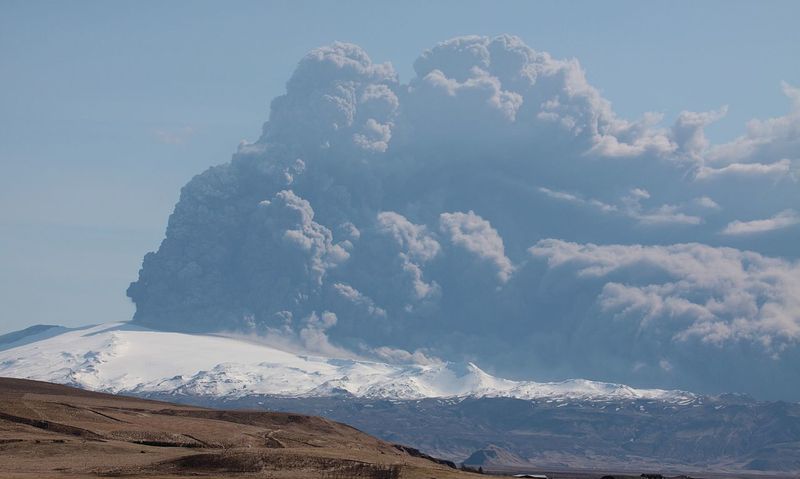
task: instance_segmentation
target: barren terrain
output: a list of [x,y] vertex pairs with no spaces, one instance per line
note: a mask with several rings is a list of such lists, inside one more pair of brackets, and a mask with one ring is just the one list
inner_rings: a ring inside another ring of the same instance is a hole
[[412,449],[384,442],[346,425],[318,417],[284,413],[215,410],[85,391],[64,386],[27,380],[0,378],[0,476],[17,478],[110,476],[119,477],[163,477],[186,476],[226,477],[235,475],[277,478],[321,477],[326,478],[439,478],[479,477],[452,468]]

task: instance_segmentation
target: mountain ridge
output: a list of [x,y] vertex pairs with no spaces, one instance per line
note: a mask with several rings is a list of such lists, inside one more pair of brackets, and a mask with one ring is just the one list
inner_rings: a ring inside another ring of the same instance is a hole
[[[128,323],[108,323],[64,332],[53,337],[0,352],[0,375],[37,379],[115,393],[178,393],[202,396],[236,396],[258,394],[293,397],[312,397],[346,393],[358,397],[377,399],[408,399],[466,397],[512,397],[520,399],[558,398],[594,400],[619,399],[653,399],[686,404],[699,396],[685,391],[635,388],[620,384],[574,379],[558,382],[513,381],[492,376],[473,363],[392,364],[369,359],[329,358],[309,353],[299,353],[235,337],[158,331]],[[205,351],[203,357],[195,353],[200,350]],[[154,356],[151,350],[160,351]]]
[[742,394],[702,395],[679,391],[635,389],[624,385],[575,379],[557,383],[520,382],[495,377],[468,363],[393,364],[353,357],[333,358],[228,336],[157,331],[128,323],[109,323],[72,330],[0,352],[0,375],[35,378],[75,385],[98,391],[114,391],[151,399],[208,407],[294,412],[331,418],[392,442],[406,444],[425,453],[457,462],[493,444],[530,463],[552,468],[591,469],[601,464],[616,468],[637,467],[675,471],[800,472],[800,403],[759,401]]

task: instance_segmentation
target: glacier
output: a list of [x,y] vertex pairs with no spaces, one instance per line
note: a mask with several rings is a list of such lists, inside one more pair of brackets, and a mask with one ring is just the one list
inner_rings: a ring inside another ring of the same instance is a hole
[[264,343],[257,338],[220,334],[197,334],[160,331],[125,322],[115,322],[61,331],[54,336],[0,349],[0,376],[23,378],[66,384],[94,391],[134,394],[166,394],[221,398],[237,398],[253,395],[265,395],[283,397],[323,397],[346,395],[368,399],[408,400],[431,398],[503,397],[530,400],[542,399],[608,401],[645,399],[686,405],[699,397],[687,391],[652,389],[637,389],[626,385],[578,379],[555,382],[517,381],[492,376],[473,363],[433,362],[426,364],[395,364],[358,357],[325,357],[318,354]]

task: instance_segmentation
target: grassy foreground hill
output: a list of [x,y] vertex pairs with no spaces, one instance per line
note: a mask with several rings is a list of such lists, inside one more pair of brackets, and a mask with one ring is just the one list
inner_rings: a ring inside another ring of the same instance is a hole
[[115,476],[120,477],[168,477],[189,475],[210,477],[253,476],[275,478],[358,478],[393,479],[478,477],[454,469],[448,464],[426,456],[413,449],[384,442],[349,426],[319,417],[285,413],[216,410],[92,392],[54,384],[18,379],[0,378],[0,461],[3,478]]

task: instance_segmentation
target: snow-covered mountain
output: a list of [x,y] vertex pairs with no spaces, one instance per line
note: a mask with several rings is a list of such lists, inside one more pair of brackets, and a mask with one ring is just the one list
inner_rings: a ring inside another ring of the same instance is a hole
[[0,345],[0,376],[26,378],[73,385],[92,390],[141,394],[160,393],[234,398],[255,394],[291,397],[324,397],[346,393],[360,398],[406,399],[469,397],[507,397],[523,399],[555,398],[593,400],[649,399],[680,403],[691,402],[696,396],[687,392],[652,389],[636,389],[623,385],[577,379],[551,383],[507,380],[489,375],[473,363],[392,364],[362,359],[322,357],[263,344],[246,338],[157,331],[121,322],[70,330],[59,329],[52,335],[38,335],[30,341],[18,337],[13,344]]
[[680,391],[634,389],[628,386],[577,379],[554,383],[508,380],[487,374],[476,365],[436,362],[425,364],[395,364],[344,353],[324,356],[297,349],[277,338],[256,338],[157,331],[129,323],[112,323],[75,329],[44,325],[0,336],[0,376],[27,378],[74,385],[87,389],[122,393],[216,407],[278,410],[320,415],[346,423],[384,439],[410,445],[431,454],[460,461],[494,443],[510,453],[503,460],[511,465],[521,459],[538,466],[588,468],[602,464],[608,467],[653,469],[743,471],[800,472],[800,404],[758,401],[741,395],[702,396]]

